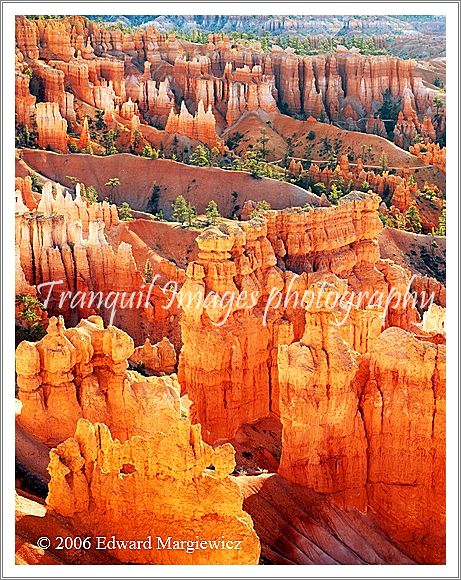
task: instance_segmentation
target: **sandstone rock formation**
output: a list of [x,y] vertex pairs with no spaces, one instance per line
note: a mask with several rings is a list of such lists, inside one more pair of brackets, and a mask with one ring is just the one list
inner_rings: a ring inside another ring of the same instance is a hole
[[[411,274],[389,262],[381,262],[375,237],[383,227],[377,213],[379,199],[376,195],[354,192],[341,199],[338,207],[267,211],[263,220],[255,220],[208,230],[196,238],[199,249],[198,260],[189,264],[186,273],[186,281],[180,292],[179,302],[183,310],[181,324],[183,345],[179,360],[179,377],[182,388],[187,391],[193,401],[192,414],[201,423],[205,440],[212,442],[220,438],[231,438],[240,424],[252,421],[278,410],[279,400],[276,356],[278,346],[300,340],[304,332],[305,320],[302,299],[309,285],[320,273],[332,273],[347,281],[345,288],[357,298],[364,292],[377,292],[377,304],[386,305],[391,287],[397,287],[405,295]],[[420,319],[412,303],[395,303],[391,303],[379,325],[398,324],[406,328]],[[353,329],[348,329],[352,348],[366,352],[367,339],[362,336],[373,323],[366,313],[352,318]]]
[[[201,441],[200,427],[180,417],[179,394],[173,390],[157,409],[157,429],[151,437],[132,437],[123,443],[113,438],[106,425],[81,419],[78,423],[74,436],[66,440],[51,451],[49,470],[51,478],[47,500],[48,509],[69,518],[81,528],[91,534],[141,539],[152,535],[152,547],[138,550],[118,548],[110,551],[122,562],[144,564],[258,564],[260,546],[250,516],[241,509],[243,499],[237,485],[229,476],[235,465],[232,447],[228,444],[213,449]],[[224,549],[202,546],[192,549],[196,541],[224,541]],[[170,536],[171,548],[161,548]],[[184,543],[175,548],[174,539]]]
[[[144,341],[148,333],[159,341],[166,333],[178,308],[166,309],[162,307],[171,301],[170,293],[163,291],[159,285],[147,286],[133,256],[131,245],[122,241],[113,245],[108,242],[105,232],[109,233],[119,222],[116,206],[105,201],[90,204],[80,195],[80,185],[77,183],[75,200],[67,192],[65,197],[60,189],[53,196],[52,185],[48,182],[43,187],[43,192],[36,212],[30,213],[27,208],[17,204],[16,229],[16,242],[19,248],[21,270],[29,284],[41,287],[41,299],[47,301],[47,309],[51,314],[63,315],[68,324],[76,324],[80,318],[93,314],[100,314],[106,322],[111,322],[127,330],[138,344]],[[178,269],[170,264],[169,272],[173,277]],[[22,274],[18,271],[18,281]]]
[[38,134],[38,142],[39,146],[45,148],[50,147],[55,150],[61,152],[67,152],[67,121],[61,117],[58,104],[54,102],[47,102],[36,104],[36,119]]
[[216,121],[211,109],[211,104],[205,113],[203,101],[199,101],[197,113],[193,116],[189,113],[183,100],[181,107],[180,113],[176,114],[172,108],[170,112],[166,123],[165,130],[168,133],[173,133],[186,136],[192,139],[197,140],[209,146],[210,148],[218,146],[222,148],[222,145],[216,134]]
[[176,353],[174,347],[168,339],[165,336],[158,344],[151,344],[150,340],[146,339],[145,343],[141,346],[136,348],[130,358],[133,363],[141,364],[146,370],[155,373],[170,374],[174,371],[176,364]]
[[175,377],[145,377],[133,371],[127,371],[128,365],[127,360],[134,354],[134,344],[132,338],[122,331],[112,326],[105,329],[101,317],[93,316],[87,320],[82,319],[76,327],[65,329],[62,317],[50,319],[45,337],[36,343],[23,341],[18,347],[16,355],[19,395],[23,408],[18,421],[29,432],[47,444],[57,444],[73,434],[79,418],[103,422],[109,427],[114,437],[124,441],[135,434],[145,436],[152,434],[158,428],[157,407],[170,391],[180,389]]
[[[321,283],[317,283],[312,289],[318,298],[307,310],[304,334],[300,342],[280,347],[278,357],[280,415],[283,427],[282,438],[282,453],[279,472],[285,478],[312,488],[316,491],[331,494],[339,503],[363,510],[366,505],[365,483],[367,466],[364,450],[366,446],[365,432],[360,416],[357,412],[359,397],[355,382],[359,367],[356,353],[342,337],[338,313],[328,308],[329,292],[344,291],[338,282],[329,282],[326,295],[320,293]],[[380,312],[374,312],[375,321],[367,328],[367,334],[362,340],[366,344],[381,331]]]
[[25,125],[29,128],[32,127],[34,119],[36,97],[31,94],[29,86],[30,82],[29,75],[19,73],[15,75],[15,92],[16,96],[15,100],[16,112],[16,123]]
[[[285,113],[328,118],[342,123],[348,128],[388,136],[379,113],[385,98],[402,99],[402,111],[394,132],[396,143],[407,148],[418,134],[433,140],[443,131],[445,120],[435,109],[433,98],[441,94],[426,86],[416,74],[414,62],[387,56],[368,56],[342,49],[324,55],[298,56],[291,47],[284,50],[276,46],[265,53],[257,42],[246,45],[238,41],[235,47],[227,37],[212,36],[201,51],[171,34],[161,34],[151,27],[137,30],[133,35],[116,29],[110,30],[83,17],[66,17],[61,19],[39,20],[16,17],[16,46],[21,58],[31,63],[35,76],[45,82],[45,102],[59,102],[61,114],[71,124],[75,123],[74,96],[92,106],[105,111],[119,107],[123,117],[132,114],[130,100],[142,112],[143,120],[163,127],[175,102],[184,103],[184,108],[198,113],[202,101],[209,129],[209,140],[215,134],[210,115],[217,116],[231,126],[246,112],[257,111],[274,112],[278,108]],[[51,99],[49,94],[53,85],[57,99]]]
[[438,143],[425,142],[427,143],[417,143],[409,147],[409,151],[424,161],[425,164],[430,165],[434,165],[445,173],[446,171],[446,148],[442,146],[442,149]]
[[370,357],[370,373],[362,396],[361,409],[367,437],[367,489],[369,505],[376,511],[389,533],[409,549],[422,561],[444,561],[445,497],[445,346],[419,340],[399,328],[388,328],[374,342]]

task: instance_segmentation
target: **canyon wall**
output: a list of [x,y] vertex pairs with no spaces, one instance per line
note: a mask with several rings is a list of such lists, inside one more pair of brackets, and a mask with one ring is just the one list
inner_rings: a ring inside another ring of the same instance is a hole
[[[43,101],[58,103],[61,114],[72,127],[77,125],[75,99],[107,112],[117,111],[126,117],[126,103],[131,102],[138,107],[143,121],[173,131],[171,127],[181,126],[180,134],[216,146],[214,126],[217,121],[221,129],[234,123],[247,111],[275,112],[279,109],[286,114],[311,116],[341,123],[346,128],[387,136],[380,109],[386,99],[401,104],[401,113],[394,131],[395,143],[407,149],[418,135],[434,141],[445,129],[444,111],[440,112],[433,102],[434,97],[444,98],[443,94],[424,85],[421,78],[416,76],[414,63],[389,56],[369,56],[341,48],[323,55],[297,56],[293,49],[274,46],[265,53],[259,43],[232,43],[226,36],[210,35],[208,44],[198,47],[171,34],[160,34],[151,27],[129,34],[116,30],[109,30],[83,17],[67,17],[62,19],[30,20],[19,15],[16,20],[17,75],[23,74],[24,62],[31,65],[35,95],[44,91]],[[21,79],[17,81],[17,96],[25,102],[18,107],[18,119],[26,120],[33,104]],[[198,117],[189,119],[187,112]]]
[[[383,227],[377,213],[379,198],[372,194],[354,192],[340,199],[338,207],[281,210],[264,212],[264,218],[211,228],[197,237],[198,259],[188,265],[185,282],[178,298],[184,314],[181,319],[182,347],[179,360],[179,377],[182,388],[188,392],[194,404],[192,410],[195,419],[201,423],[205,440],[212,442],[221,438],[231,438],[240,425],[267,415],[271,411],[278,412],[279,403],[277,367],[277,347],[302,339],[305,326],[305,314],[302,302],[310,285],[328,274],[333,274],[344,280],[344,287],[360,312],[352,315],[352,328],[346,326],[353,348],[361,353],[367,350],[367,325],[388,326],[394,324],[410,329],[420,318],[413,304],[392,303],[378,323],[372,321],[358,300],[368,292],[368,302],[384,305],[393,286],[405,294],[411,274],[391,262],[380,260],[376,237]],[[369,300],[374,291],[381,297]]]
[[153,262],[153,275],[158,274],[158,282],[151,285],[145,282],[143,275],[144,263],[137,265],[134,259],[131,244],[121,241],[112,245],[107,234],[116,232],[119,219],[116,206],[105,201],[90,203],[80,194],[80,187],[77,183],[75,200],[58,185],[54,193],[51,182],[47,182],[43,187],[43,192],[35,211],[24,205],[21,190],[16,190],[16,236],[17,252],[20,257],[17,274],[18,281],[24,275],[28,284],[38,287],[40,299],[47,302],[47,309],[51,314],[62,315],[68,324],[76,324],[83,317],[96,314],[127,331],[137,344],[143,343],[148,335],[156,341],[168,335],[177,342],[178,334],[174,330],[178,308],[174,306],[169,310],[162,307],[171,301],[171,293],[161,288],[165,281],[182,280],[184,272],[162,257]]

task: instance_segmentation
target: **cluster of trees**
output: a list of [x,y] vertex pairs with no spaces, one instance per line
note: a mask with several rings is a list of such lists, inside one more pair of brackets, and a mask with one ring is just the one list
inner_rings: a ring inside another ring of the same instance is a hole
[[416,233],[422,233],[422,224],[419,211],[414,200],[407,211],[403,214],[399,212],[384,214],[380,212],[379,216],[384,226],[411,232]]
[[178,222],[187,227],[195,227],[215,225],[218,223],[221,217],[217,204],[214,200],[210,200],[205,211],[205,221],[199,222],[197,219],[197,211],[195,207],[180,194],[172,203],[172,209],[171,220],[177,222]]
[[15,301],[17,312],[15,335],[16,347],[22,340],[35,341],[40,340],[47,333],[41,323],[41,316],[37,313],[44,309],[43,305],[35,296],[24,294],[20,294],[16,296]]
[[21,124],[17,124],[15,128],[15,146],[18,148],[38,148],[38,136],[37,132],[31,129],[26,125]]

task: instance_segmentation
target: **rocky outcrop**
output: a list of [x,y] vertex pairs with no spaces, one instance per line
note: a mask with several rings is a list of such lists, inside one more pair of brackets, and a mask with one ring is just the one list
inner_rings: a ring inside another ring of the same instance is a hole
[[120,562],[143,564],[258,564],[260,546],[250,516],[242,510],[242,496],[236,483],[229,476],[235,465],[233,448],[229,443],[214,449],[202,442],[200,428],[180,416],[179,392],[165,387],[163,400],[158,401],[155,433],[149,437],[132,437],[123,443],[113,438],[107,426],[82,419],[78,422],[75,434],[50,452],[50,481],[47,502],[48,509],[70,519],[80,529],[92,534],[110,537],[137,539],[151,537],[151,545],[143,545],[142,549],[115,547],[109,550]]
[[446,148],[442,146],[442,149],[438,143],[425,142],[427,143],[417,143],[409,146],[409,151],[423,161],[427,165],[433,165],[445,173],[446,173]]
[[370,356],[369,375],[362,397],[361,406],[367,441],[367,484],[368,502],[390,534],[404,545],[407,550],[423,562],[444,562],[445,500],[445,346],[419,340],[412,335],[398,328],[389,328],[374,341]]
[[58,103],[54,102],[46,102],[36,104],[36,120],[38,135],[38,142],[39,146],[45,149],[49,147],[52,149],[63,153],[68,151],[67,144],[67,121],[63,119],[60,112]]
[[218,138],[216,131],[216,121],[210,106],[206,112],[202,101],[199,102],[197,112],[193,117],[188,111],[184,101],[181,106],[180,113],[176,114],[172,108],[170,112],[165,127],[165,132],[186,136],[191,139],[200,141],[211,148],[216,147],[222,148],[222,143]]
[[407,125],[397,124],[396,142],[407,143],[415,130],[432,139],[436,133],[440,135],[443,129],[439,121],[434,129],[431,119],[435,114],[433,99],[438,93],[424,85],[421,79],[416,76],[413,62],[386,56],[363,56],[355,49],[348,50],[343,47],[324,55],[298,56],[292,48],[282,49],[274,45],[270,52],[264,53],[259,42],[231,44],[230,38],[211,35],[208,44],[199,50],[175,38],[174,34],[161,34],[151,27],[129,34],[117,29],[109,30],[82,17],[67,17],[62,19],[34,20],[18,17],[16,21],[17,48],[28,59],[41,58],[66,73],[66,80],[81,100],[104,110],[108,108],[96,103],[97,87],[109,82],[121,105],[130,97],[144,112],[146,119],[163,126],[174,102],[173,89],[177,102],[186,101],[187,109],[197,111],[201,100],[206,111],[210,106],[232,125],[245,111],[275,111],[279,107],[284,113],[311,115],[318,119],[322,116],[345,123],[349,128],[386,136],[387,132],[379,115],[385,96],[402,100],[402,109]]
[[[350,163],[346,155],[340,157],[340,162],[334,170],[327,167],[322,169],[316,164],[312,164],[307,171],[306,175],[312,185],[320,182],[329,187],[334,183],[350,184],[359,190],[369,189],[381,196],[391,208],[398,209],[401,213],[405,213],[413,201],[418,198],[425,189],[430,189],[437,193],[440,189],[433,183],[421,180],[417,171],[412,172],[405,168],[397,169],[395,173],[388,170],[377,171],[365,168],[360,157],[355,163]],[[380,211],[388,214],[388,208],[385,204]]]
[[110,325],[105,329],[101,317],[93,316],[88,319],[82,319],[76,327],[66,329],[62,317],[49,319],[46,336],[36,343],[23,341],[18,347],[16,353],[16,364],[19,392],[18,397],[22,404],[22,411],[18,421],[28,432],[47,444],[56,444],[73,435],[77,422],[81,418],[103,422],[110,428],[112,435],[123,442],[134,435],[149,436],[159,429],[158,408],[169,393],[180,390],[175,375],[162,377],[145,377],[134,371],[128,371],[128,360],[134,354],[134,344],[132,338],[117,328]]
[[31,94],[29,86],[30,80],[30,75],[18,73],[15,76],[15,96],[16,118],[16,124],[22,124],[30,128],[32,127],[34,120],[35,107],[36,97]]
[[[183,344],[179,361],[179,377],[183,389],[187,390],[193,402],[192,416],[201,423],[205,440],[211,442],[221,438],[231,438],[240,425],[268,414],[270,408],[268,362],[268,355],[270,351],[270,332],[260,316],[254,312],[255,303],[271,283],[283,289],[283,278],[275,267],[276,261],[273,251],[265,235],[265,226],[248,223],[241,225],[246,229],[231,225],[209,230],[198,236],[199,255],[197,261],[189,264],[186,273],[186,281],[180,292],[179,301],[183,310],[181,325]],[[242,290],[247,293],[241,304],[236,304],[237,297]],[[265,280],[262,272],[268,276]]]
[[130,361],[141,366],[147,371],[156,374],[170,374],[174,371],[177,362],[176,357],[176,352],[174,346],[165,336],[158,344],[151,344],[149,337],[142,346],[136,348],[130,358]]
[[[303,335],[305,323],[303,300],[310,282],[321,274],[333,274],[345,280],[345,288],[361,312],[369,305],[384,306],[393,287],[397,287],[404,297],[410,280],[410,273],[388,262],[379,261],[379,251],[375,237],[383,228],[377,212],[379,198],[371,194],[354,192],[341,199],[338,207],[304,209],[298,208],[264,212],[264,219],[210,229],[197,237],[199,258],[188,265],[185,283],[180,292],[179,301],[183,311],[181,322],[183,344],[179,361],[179,377],[183,389],[188,392],[194,403],[192,410],[194,418],[202,424],[205,440],[212,442],[220,438],[231,438],[240,425],[278,411],[279,400],[277,366],[278,346],[300,340]],[[352,348],[360,352],[366,352],[368,326],[374,327],[373,314],[351,314],[352,327],[346,327]],[[419,320],[419,315],[411,302],[405,305],[401,301],[390,305],[378,326],[396,324],[406,327]],[[376,291],[375,300],[370,297]]]
[[[323,493],[331,494],[339,504],[365,510],[366,502],[365,484],[367,472],[365,432],[361,418],[357,411],[360,396],[356,384],[356,376],[359,372],[358,353],[340,336],[345,327],[340,324],[341,314],[329,306],[330,297],[338,292],[342,295],[345,291],[339,280],[334,277],[316,282],[310,289],[316,297],[315,302],[307,308],[305,329],[301,341],[287,346],[280,346],[278,353],[279,391],[280,416],[283,428],[282,435],[282,451],[279,472],[285,478]],[[370,311],[373,317],[370,324],[365,326],[366,333],[360,340],[365,347],[381,330],[380,311]],[[361,325],[357,324],[356,331],[360,331]]]
[[78,145],[80,149],[86,149],[91,146],[90,136],[89,132],[88,117],[85,117],[80,135],[78,142]]
[[[16,222],[16,242],[19,248],[21,267],[29,284],[38,286],[41,299],[46,301],[49,314],[64,316],[67,324],[75,324],[83,317],[94,314],[101,315],[106,323],[110,322],[129,332],[137,344],[143,343],[147,336],[160,340],[172,331],[179,309],[172,300],[172,292],[163,289],[161,279],[158,284],[147,285],[141,272],[134,261],[131,244],[121,241],[110,243],[106,236],[120,223],[116,206],[107,202],[88,203],[80,194],[81,185],[77,184],[75,198],[59,189],[53,194],[51,183],[45,183],[36,212],[30,212],[18,199]],[[176,279],[179,269],[167,261],[170,279]],[[171,308],[165,307],[172,302]]]

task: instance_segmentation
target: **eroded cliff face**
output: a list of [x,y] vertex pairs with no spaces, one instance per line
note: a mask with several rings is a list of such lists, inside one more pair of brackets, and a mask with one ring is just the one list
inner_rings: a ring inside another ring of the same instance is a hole
[[[142,271],[144,264],[137,265],[133,256],[132,246],[124,241],[111,245],[109,233],[116,230],[119,220],[116,206],[105,201],[90,203],[82,197],[78,183],[75,198],[58,185],[54,191],[51,182],[46,182],[36,208],[28,207],[24,202],[21,189],[16,189],[16,237],[17,253],[20,258],[17,265],[17,285],[22,284],[23,275],[28,284],[38,287],[40,299],[46,301],[47,309],[51,314],[62,315],[68,324],[75,324],[83,317],[93,314],[100,314],[106,322],[111,322],[128,331],[139,345],[149,336],[160,341],[166,334],[178,339],[174,332],[170,332],[179,309],[174,306],[169,310],[163,307],[171,301],[170,293],[162,288],[164,281],[182,279],[184,272],[162,257],[155,261],[153,274],[159,277],[158,284],[145,283]],[[22,188],[27,192],[27,202],[33,207],[35,198],[24,184]]]
[[[329,279],[326,293],[320,293],[321,283],[314,283],[310,289],[316,297],[315,303],[307,308],[305,329],[301,341],[279,347],[278,358],[280,416],[283,427],[282,436],[282,451],[279,472],[285,478],[323,493],[333,494],[335,501],[345,506],[354,506],[361,510],[365,510],[367,503],[365,488],[367,470],[365,449],[366,445],[365,431],[358,409],[360,393],[357,387],[357,376],[360,372],[358,352],[342,337],[347,335],[345,326],[340,325],[340,313],[327,306],[333,292],[341,291],[341,281],[332,275]],[[363,331],[359,341],[366,351],[370,341],[381,332],[381,308],[357,313],[366,325],[355,322],[352,333]]]
[[445,558],[445,407],[446,403],[445,384],[445,345],[419,340],[413,335],[398,328],[388,328],[374,342],[370,352],[369,375],[365,384],[360,406],[367,439],[367,491],[369,504],[391,535],[399,541],[421,561],[443,562]]
[[[73,524],[93,535],[122,538],[144,539],[152,534],[152,546],[137,550],[118,548],[110,550],[120,562],[144,564],[258,564],[260,545],[250,517],[242,508],[243,498],[237,485],[229,476],[235,465],[233,448],[228,444],[213,449],[201,441],[200,427],[179,416],[179,393],[164,399],[163,406],[157,406],[157,415],[161,428],[149,438],[133,437],[122,443],[113,439],[109,430],[105,425],[80,419],[74,435],[51,451],[49,470],[51,478],[47,500],[47,508],[72,520]],[[192,548],[197,540],[208,543],[209,548],[186,549],[187,541]],[[174,541],[183,542],[181,547],[175,547]],[[163,547],[168,540],[171,549]]]
[[[62,19],[32,20],[19,16],[16,20],[17,74],[18,123],[33,124],[33,96],[38,94],[44,103],[58,103],[61,115],[71,127],[79,126],[83,120],[77,118],[77,102],[105,111],[106,118],[115,113],[123,119],[130,119],[138,110],[144,124],[150,124],[204,143],[211,147],[219,145],[216,127],[232,126],[245,112],[282,112],[323,118],[342,123],[346,128],[386,136],[388,132],[379,114],[385,98],[402,101],[402,110],[394,131],[396,144],[407,149],[418,134],[432,141],[443,132],[445,125],[444,114],[440,115],[432,100],[440,93],[424,85],[412,62],[386,56],[367,56],[342,48],[324,55],[298,56],[292,49],[273,46],[269,52],[262,51],[260,43],[234,44],[224,35],[210,35],[209,42],[201,47],[176,38],[173,34],[161,34],[151,27],[129,34],[107,29],[83,17],[66,17]],[[46,122],[55,137],[40,138],[40,146],[62,150],[61,135],[63,128],[55,120]],[[33,94],[29,96],[23,76],[25,65],[32,71]],[[153,131],[144,131],[145,137],[153,138]],[[44,115],[37,110],[38,119]]]
[[[375,236],[383,229],[377,213],[379,198],[371,194],[354,192],[340,200],[338,207],[266,211],[263,218],[207,230],[197,238],[199,253],[197,260],[189,264],[179,298],[183,313],[181,320],[182,346],[179,362],[179,376],[182,387],[192,398],[194,416],[202,425],[204,438],[211,442],[220,438],[231,438],[240,425],[279,410],[277,347],[301,339],[305,330],[304,300],[310,301],[309,287],[313,282],[329,282],[323,275],[335,274],[344,282],[338,297],[347,292],[359,311],[352,313],[344,330],[350,338],[351,347],[360,352],[366,352],[368,344],[368,326],[378,329],[396,323],[409,329],[420,317],[413,303],[392,300],[391,287],[397,287],[404,296],[410,283],[410,273],[388,261],[381,261]],[[384,307],[388,301],[389,306],[376,322],[366,307],[375,305]]]

